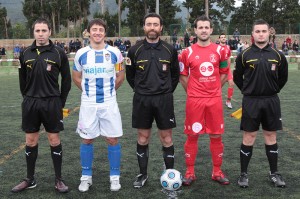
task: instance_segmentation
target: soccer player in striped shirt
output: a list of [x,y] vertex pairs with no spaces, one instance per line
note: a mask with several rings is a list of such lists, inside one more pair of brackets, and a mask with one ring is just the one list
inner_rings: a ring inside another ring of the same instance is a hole
[[121,85],[124,80],[125,75],[122,67],[123,57],[120,51],[116,48],[105,43],[105,39],[107,27],[105,22],[101,19],[93,19],[89,24],[87,30],[90,34],[90,45],[79,50],[76,54],[74,61],[73,76],[73,80],[77,87],[82,91],[81,98],[81,102],[77,132],[83,140],[80,149],[80,154],[82,170],[81,182],[78,188],[80,192],[86,192],[92,184],[93,143],[94,139],[100,135],[105,137],[108,147],[108,157],[110,168],[110,187],[111,191],[118,191],[121,187],[120,178],[121,146],[117,139],[123,135],[122,128],[121,117],[116,98],[116,91]]

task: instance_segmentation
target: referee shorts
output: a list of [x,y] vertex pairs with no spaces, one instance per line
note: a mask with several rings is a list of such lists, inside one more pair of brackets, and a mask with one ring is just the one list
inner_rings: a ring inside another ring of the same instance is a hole
[[173,94],[169,93],[157,95],[142,95],[135,93],[133,99],[132,122],[132,127],[140,129],[148,129],[152,128],[152,124],[155,118],[157,127],[161,130],[165,130],[176,127],[176,124],[174,110]]
[[60,97],[38,98],[27,97],[25,96],[22,103],[22,130],[27,133],[31,133],[38,132],[42,123],[46,131],[52,133],[57,133],[60,131],[64,130],[63,121],[62,105]]
[[242,108],[242,116],[240,129],[244,131],[251,132],[258,131],[261,123],[263,130],[269,131],[273,131],[282,130],[281,112],[280,105],[280,101],[278,95],[262,97],[245,96],[243,97]]

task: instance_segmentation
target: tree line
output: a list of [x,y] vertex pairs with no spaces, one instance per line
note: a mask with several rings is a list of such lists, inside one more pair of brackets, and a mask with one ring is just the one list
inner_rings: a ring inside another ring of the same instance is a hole
[[[212,20],[214,25],[214,33],[224,32],[231,35],[235,28],[239,28],[240,34],[250,34],[253,21],[258,18],[264,18],[270,25],[275,27],[277,34],[300,34],[300,6],[298,0],[242,0],[241,7],[234,8],[235,0],[209,0],[209,16]],[[49,20],[52,24],[52,35],[59,37],[81,37],[81,32],[86,28],[88,21],[88,16],[91,14],[89,9],[91,4],[94,0],[24,0],[22,11],[27,20],[26,24],[17,23],[12,25],[7,16],[7,11],[5,7],[0,6],[0,38],[32,38],[32,23],[39,17],[43,17]],[[92,18],[103,18],[108,23],[108,31],[107,36],[112,37],[120,35],[123,36],[139,36],[143,35],[143,18],[146,12],[155,12],[155,0],[115,0],[117,10],[120,9],[117,13],[111,14],[108,9],[103,13],[99,11],[94,14]],[[160,6],[159,11],[164,20],[164,35],[171,35],[174,27],[183,33],[186,28],[191,27],[196,17],[205,14],[205,0],[186,0],[181,4],[188,12],[187,16],[181,16],[177,19],[175,14],[181,11],[177,0],[160,0]],[[121,22],[121,33],[119,33],[119,24],[118,12],[124,13],[125,9],[128,14]]]

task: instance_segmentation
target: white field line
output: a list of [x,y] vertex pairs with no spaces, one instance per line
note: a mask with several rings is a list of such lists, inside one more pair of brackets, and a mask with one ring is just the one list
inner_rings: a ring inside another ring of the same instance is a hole
[[[26,145],[26,143],[24,142],[22,143],[16,148],[6,155],[4,155],[4,156],[0,158],[0,165],[1,165],[7,161],[8,160],[12,158],[13,156],[14,155],[25,149]],[[75,107],[74,109],[70,111],[69,115],[77,111],[78,109],[79,111],[79,107]],[[45,129],[42,129],[40,132],[40,134],[46,133]],[[66,117],[68,117],[67,115]]]

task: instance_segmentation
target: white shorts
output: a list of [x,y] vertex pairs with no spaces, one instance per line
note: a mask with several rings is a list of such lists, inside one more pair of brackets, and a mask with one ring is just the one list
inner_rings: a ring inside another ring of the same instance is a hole
[[93,139],[99,136],[110,137],[121,137],[123,134],[122,126],[121,117],[117,102],[112,102],[105,107],[89,106],[81,105],[79,115],[79,119],[76,132],[84,139]]

